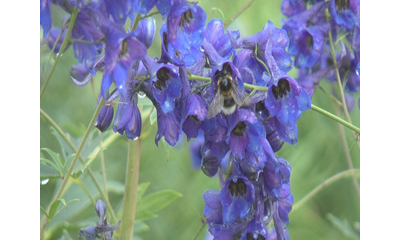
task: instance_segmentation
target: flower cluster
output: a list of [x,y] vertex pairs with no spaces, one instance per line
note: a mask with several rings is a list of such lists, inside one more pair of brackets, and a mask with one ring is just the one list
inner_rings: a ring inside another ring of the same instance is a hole
[[78,234],[79,239],[82,239],[93,240],[97,238],[102,239],[112,240],[113,233],[115,229],[119,226],[121,222],[120,221],[115,225],[112,226],[108,224],[107,219],[105,216],[106,214],[106,207],[105,203],[101,200],[99,199],[96,203],[95,207],[96,213],[99,218],[99,220],[96,224],[96,226],[90,226],[80,229],[79,233]]
[[[133,140],[141,136],[142,120],[138,104],[138,94],[144,93],[151,101],[157,111],[157,132],[155,140],[156,146],[162,138],[173,147],[184,133],[188,140],[195,138],[200,149],[201,169],[207,177],[218,176],[222,190],[208,190],[203,195],[205,203],[204,215],[214,239],[268,239],[272,237],[266,227],[273,220],[274,228],[273,233],[277,239],[288,239],[289,235],[286,229],[293,201],[290,186],[291,167],[288,161],[275,155],[285,143],[296,144],[298,135],[296,123],[304,111],[311,108],[312,89],[322,77],[330,78],[333,68],[330,64],[326,41],[328,31],[335,31],[335,40],[341,30],[351,43],[351,50],[344,48],[337,61],[346,72],[341,72],[347,82],[346,88],[352,90],[358,87],[353,74],[359,67],[359,15],[354,1],[308,2],[297,0],[284,0],[282,6],[283,13],[290,17],[281,30],[271,22],[267,22],[262,30],[251,36],[240,37],[240,31],[225,30],[222,19],[213,19],[206,23],[206,13],[197,3],[184,0],[168,0],[146,1],[141,0],[93,1],[51,0],[53,4],[59,5],[72,16],[77,11],[76,19],[71,31],[72,45],[77,64],[71,68],[71,78],[75,84],[82,86],[89,82],[97,72],[102,71],[101,91],[99,97],[105,100],[95,125],[103,132],[112,125],[112,130]],[[62,28],[51,27],[50,0],[41,0],[41,25],[50,48],[57,52],[71,21],[64,21]],[[148,12],[155,7],[164,19],[159,35],[162,42],[160,58],[153,58],[147,55],[147,49],[151,46],[156,35],[155,21]],[[294,65],[300,70],[300,83],[288,74]],[[330,9],[330,19],[325,18],[324,9]],[[119,101],[115,114],[113,104],[118,97]],[[126,28],[128,18],[132,24]],[[114,84],[116,90],[110,90]]]
[[[352,110],[354,106],[354,100],[352,94],[358,91],[360,87],[360,0],[324,1],[284,0],[281,6],[282,13],[289,18],[284,21],[283,29],[287,31],[290,39],[290,43],[288,49],[288,53],[294,57],[294,64],[299,70],[298,81],[312,97],[315,88],[322,79],[326,79],[332,81],[337,81],[338,77],[335,71],[335,64],[340,70],[338,74],[342,83],[345,87],[345,95],[348,109]],[[338,53],[336,57],[332,59],[332,49]],[[329,37],[334,46],[329,41]]]

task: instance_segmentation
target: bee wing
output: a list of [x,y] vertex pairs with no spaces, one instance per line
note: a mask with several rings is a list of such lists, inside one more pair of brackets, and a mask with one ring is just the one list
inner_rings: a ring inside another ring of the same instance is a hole
[[215,96],[209,106],[207,114],[207,119],[213,118],[214,117],[219,113],[222,111],[222,107],[224,102],[224,99],[220,92],[219,88],[217,92],[215,95]]
[[234,84],[232,84],[232,96],[234,100],[238,106],[239,107],[243,106],[241,105],[247,106],[251,105],[253,102],[248,93],[243,90],[239,88]]

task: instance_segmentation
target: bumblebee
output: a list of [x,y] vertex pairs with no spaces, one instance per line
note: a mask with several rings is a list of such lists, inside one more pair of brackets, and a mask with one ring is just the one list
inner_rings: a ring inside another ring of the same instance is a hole
[[237,79],[233,80],[232,77],[232,69],[229,63],[225,63],[221,71],[216,70],[215,76],[217,83],[216,92],[215,96],[209,106],[207,116],[208,119],[212,118],[222,111],[224,114],[229,115],[233,113],[237,108],[241,106],[246,102],[246,106],[249,99],[251,102],[251,99],[247,98],[248,94],[243,90],[237,87]]

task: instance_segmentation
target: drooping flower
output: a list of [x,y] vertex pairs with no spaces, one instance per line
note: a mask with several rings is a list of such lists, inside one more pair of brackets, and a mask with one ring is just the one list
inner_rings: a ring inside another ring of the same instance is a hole
[[50,30],[52,26],[51,9],[51,1],[49,0],[40,0],[40,25],[42,26],[43,30],[43,38],[47,38],[49,31]]
[[227,179],[224,185],[221,190],[222,214],[224,224],[229,225],[236,221],[239,222],[245,221],[250,216],[252,205],[255,199],[255,195],[254,188],[253,184],[244,176],[240,174],[232,174],[232,176]]
[[102,19],[100,28],[104,34],[106,46],[105,51],[105,67],[102,81],[101,90],[103,97],[106,97],[106,92],[114,80],[118,89],[124,96],[126,93],[125,83],[128,75],[129,68],[132,67],[134,61],[143,59],[147,52],[146,46],[137,39],[134,32],[129,32],[127,33],[117,25],[107,20]]
[[172,6],[167,18],[167,22],[163,24],[160,31],[160,35],[162,39],[162,52],[161,61],[168,61],[179,66],[186,66],[188,67],[194,65],[200,56],[200,46],[205,38],[203,33],[206,19],[206,15],[203,9],[193,2],[177,1]]

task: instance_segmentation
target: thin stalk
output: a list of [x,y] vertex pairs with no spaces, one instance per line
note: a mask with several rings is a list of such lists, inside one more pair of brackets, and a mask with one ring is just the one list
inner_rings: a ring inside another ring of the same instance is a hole
[[141,149],[141,139],[135,140],[128,140],[128,155],[126,173],[125,190],[123,206],[123,210],[120,231],[120,240],[130,240],[133,238],[134,228],[134,223],[136,211],[137,193],[139,178],[140,161]]
[[[104,101],[102,98],[96,109],[94,114],[93,115],[88,127],[85,133],[81,143],[79,146],[77,151],[74,157],[62,183],[52,202],[53,202],[61,197],[64,191],[64,189],[68,181],[74,167],[79,157],[87,139],[91,130],[94,125],[94,124],[102,106],[104,105]],[[48,219],[45,215],[44,218],[44,222],[42,226],[40,234],[40,238],[42,238],[45,230],[48,224]],[[49,208],[51,205],[50,203]]]
[[360,134],[360,129],[346,121],[329,112],[314,105],[311,106],[312,110],[313,110],[322,114],[334,120],[343,125]]
[[351,124],[351,119],[348,111],[343,88],[341,81],[340,75],[338,67],[336,60],[336,56],[333,42],[332,38],[332,34],[330,30],[328,33],[329,42],[330,44],[332,60],[334,65],[336,76],[338,83],[339,88],[341,96],[341,98],[343,106],[342,106],[347,119]]
[[[109,201],[107,196],[102,189],[90,167],[89,166],[87,170],[89,174],[89,175],[94,183],[105,202],[108,209],[109,209],[112,219],[115,223],[118,222],[117,218]],[[40,112],[42,117],[44,117],[55,129],[61,136],[67,144],[68,144],[72,151],[77,152],[76,148],[65,133],[63,131],[54,121],[50,116],[48,116],[41,108]],[[117,139],[113,136],[111,137],[105,141],[105,146],[107,146],[112,143],[114,139]],[[79,154],[79,159],[81,163],[85,163],[84,159]],[[55,178],[50,175],[45,178]],[[97,147],[94,151],[95,156],[96,155],[95,151],[96,153]],[[57,178],[60,178],[59,174]],[[42,180],[42,175],[41,178]]]
[[292,213],[298,209],[319,192],[323,189],[327,187],[337,181],[343,178],[355,176],[355,174],[360,173],[360,169],[350,169],[336,174],[322,183],[311,191],[298,202],[294,205],[293,204]]
[[53,73],[57,64],[63,53],[69,41],[70,36],[74,25],[75,23],[78,12],[78,9],[76,5],[71,15],[69,27],[64,40],[60,48],[60,50],[56,58],[52,68],[44,83],[43,87],[40,94],[40,99],[41,99],[45,91]]
[[203,219],[201,220],[202,224],[192,239],[193,240],[195,240],[199,235],[204,228],[206,224],[206,223]]
[[95,200],[91,195],[88,189],[87,188],[82,182],[79,178],[74,179],[73,177],[72,180],[73,181],[81,187],[87,195],[91,201],[93,205],[96,205],[96,201]]
[[[339,129],[341,138],[343,144],[343,148],[345,153],[346,159],[349,169],[353,170],[354,168],[350,154],[349,150],[348,145],[347,139],[346,139],[343,125],[339,124],[338,124]],[[356,178],[357,177],[353,175],[353,183],[357,192],[360,198],[360,187],[358,182]],[[336,112],[338,115],[339,110],[336,106]]]
[[255,1],[253,0],[249,0],[247,4],[242,7],[230,20],[224,23],[223,27],[226,28],[238,17],[247,9],[248,9],[253,2]]

